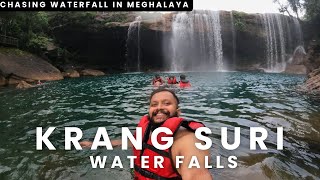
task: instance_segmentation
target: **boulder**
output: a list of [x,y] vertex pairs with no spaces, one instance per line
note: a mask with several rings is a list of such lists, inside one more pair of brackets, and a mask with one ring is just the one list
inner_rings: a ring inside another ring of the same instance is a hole
[[302,46],[298,46],[294,51],[293,55],[292,56],[288,62],[287,64],[284,72],[286,73],[293,74],[307,74],[307,68],[304,64],[306,57],[306,53],[303,47]]
[[288,66],[287,64],[285,71],[283,72],[290,74],[307,74],[307,69],[304,65],[300,65],[290,64]]
[[71,78],[75,78],[80,77],[80,76],[79,72],[73,69],[70,69],[66,70],[66,71],[62,73],[63,77]]
[[9,84],[17,84],[21,82],[22,81],[30,82],[34,82],[35,80],[22,77],[20,77],[14,74],[11,74],[7,76],[6,81],[7,79],[6,83]]
[[29,84],[28,83],[24,81],[20,81],[16,87],[18,89],[25,89],[29,88],[34,87],[33,85]]
[[0,70],[3,76],[10,80],[11,77],[11,83],[20,83],[13,79],[28,81],[41,80],[51,81],[52,80],[57,80],[64,79],[60,71],[52,65],[46,61],[38,57],[27,52],[22,51],[18,49],[8,48],[2,48],[0,51]]
[[312,40],[309,45],[307,50],[307,54],[304,63],[307,68],[307,73],[310,73],[319,68],[320,68],[320,41]]
[[308,78],[304,84],[305,85],[302,85],[300,90],[301,90],[308,93],[316,93],[320,95],[320,68],[316,69],[310,73],[308,74]]
[[83,76],[101,76],[105,75],[105,73],[101,71],[92,69],[86,69],[84,70],[83,70],[79,73]]
[[312,72],[308,74],[308,78],[311,78],[320,74],[320,68],[318,69],[316,69],[312,71]]

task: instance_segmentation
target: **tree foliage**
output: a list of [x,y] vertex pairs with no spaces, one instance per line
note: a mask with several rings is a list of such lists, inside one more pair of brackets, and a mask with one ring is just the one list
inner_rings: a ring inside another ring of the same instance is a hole
[[320,22],[320,1],[318,0],[305,0],[305,4],[304,2],[303,7],[305,8],[306,12],[306,19],[313,22],[314,23],[319,24]]
[[[59,41],[55,39],[54,32],[60,28],[68,28],[70,27],[78,29],[89,29],[93,28],[104,27],[104,24],[108,22],[124,22],[133,21],[134,18],[130,16],[132,13],[124,12],[59,12],[60,11],[52,12],[29,12],[10,11],[6,12],[0,12],[0,35],[3,35],[17,38],[19,41],[19,48],[40,55],[50,55],[50,60],[57,61],[62,64],[62,60],[66,60],[75,59],[76,55],[76,52],[69,52],[66,48],[59,45]],[[51,52],[47,52],[49,48]]]
[[49,14],[49,18],[50,30],[54,30],[54,29],[63,27],[68,26],[81,26],[85,27],[91,24],[94,24],[95,22],[95,18],[97,14],[96,12],[50,12]]
[[290,10],[295,13],[296,16],[299,20],[299,12],[304,12],[304,19],[305,19],[310,22],[317,24],[319,24],[320,22],[320,0],[288,0],[285,2],[279,0],[275,0],[273,1],[279,5],[279,11],[282,13],[286,13],[291,16],[293,16],[290,14]]
[[0,33],[3,35],[15,37],[19,39],[19,44],[20,48],[27,49],[28,49],[28,45],[31,40],[35,37],[39,35],[44,36],[47,32],[48,26],[48,22],[47,13],[43,12],[1,12],[0,15]]
[[234,13],[233,11],[234,20],[234,24],[236,28],[240,31],[245,31],[247,29],[247,25],[245,21],[245,16],[246,14],[242,12],[239,12],[235,11]]

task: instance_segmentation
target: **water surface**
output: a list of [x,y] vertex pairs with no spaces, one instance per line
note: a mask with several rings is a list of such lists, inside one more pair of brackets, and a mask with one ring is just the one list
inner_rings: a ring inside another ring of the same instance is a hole
[[[153,74],[120,74],[102,77],[70,79],[60,81],[50,82],[35,88],[24,90],[2,89],[0,93],[0,179],[131,179],[131,171],[127,165],[126,155],[131,155],[131,151],[123,151],[119,149],[108,151],[104,149],[79,151],[73,150],[68,151],[64,150],[64,127],[78,127],[82,129],[84,139],[93,138],[98,127],[106,127],[110,138],[121,138],[121,127],[129,127],[133,130],[141,117],[148,112],[148,96],[154,88],[150,84]],[[213,141],[211,152],[214,167],[216,156],[221,156],[221,162],[227,168],[221,169],[213,168],[210,170],[216,179],[319,179],[320,153],[320,107],[304,96],[299,94],[295,91],[297,85],[303,82],[304,76],[277,74],[227,72],[223,73],[186,73],[193,87],[189,89],[174,88],[181,102],[182,116],[192,120],[202,121],[214,132],[210,137]],[[249,127],[264,127],[268,132],[266,143],[268,150],[249,151]],[[57,128],[49,138],[57,149],[56,151],[43,150],[37,152],[35,132],[36,128],[41,126],[45,129],[52,126]],[[229,127],[229,142],[233,142],[233,127],[241,127],[241,146],[235,150],[229,151],[223,148],[220,141],[220,127]],[[110,156],[105,169],[92,169],[89,158],[92,155],[103,155]],[[284,128],[284,150],[276,150],[276,129],[279,125]],[[119,155],[124,162],[125,169],[110,169],[114,155]],[[237,156],[238,168],[229,170],[227,158],[233,155]]]

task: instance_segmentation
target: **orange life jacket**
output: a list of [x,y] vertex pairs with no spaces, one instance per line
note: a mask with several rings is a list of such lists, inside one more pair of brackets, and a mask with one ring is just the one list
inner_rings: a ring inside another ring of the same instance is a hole
[[172,79],[168,78],[167,81],[168,84],[176,84],[177,82],[176,77],[175,77]]
[[153,85],[157,82],[161,82],[159,83],[163,84],[163,81],[161,77],[160,78],[156,78],[158,79],[154,78],[152,83]]
[[[133,154],[137,157],[134,161],[134,170],[135,180],[152,180],[150,179],[168,180],[181,179],[181,177],[177,171],[173,163],[171,155],[171,148],[164,150],[159,150],[153,146],[151,141],[150,134],[152,126],[149,122],[148,116],[143,116],[138,125],[138,127],[142,127],[143,141],[142,150],[138,150],[133,147]],[[175,118],[170,118],[165,121],[160,127],[167,127],[172,131],[173,135],[168,135],[164,133],[159,133],[157,140],[159,144],[164,144],[167,143],[160,140],[164,137],[173,137],[181,126],[182,126],[189,130],[194,132],[198,127],[205,127],[202,123],[194,121],[187,121],[182,118],[174,117]],[[161,156],[165,159],[162,164],[164,168],[154,168],[154,156]],[[141,168],[141,156],[148,156],[148,164],[149,168]]]
[[184,82],[180,81],[179,86],[181,88],[191,87],[191,85],[189,81],[188,82]]

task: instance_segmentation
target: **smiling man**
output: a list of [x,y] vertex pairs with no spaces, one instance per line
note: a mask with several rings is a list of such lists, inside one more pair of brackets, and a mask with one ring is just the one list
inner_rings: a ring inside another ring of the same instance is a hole
[[[137,126],[142,128],[142,142],[143,140],[142,150],[138,150],[133,147],[133,153],[136,158],[134,160],[134,172],[136,180],[149,180],[153,179],[162,180],[171,180],[175,179],[192,180],[211,180],[212,177],[209,171],[206,167],[206,158],[210,157],[209,150],[201,150],[196,147],[195,143],[205,143],[195,137],[195,130],[200,127],[205,127],[202,123],[184,120],[183,118],[179,117],[181,112],[179,108],[179,99],[173,91],[164,88],[160,88],[152,92],[150,99],[149,110],[148,115],[143,116]],[[160,127],[165,127],[171,130],[173,134],[159,133],[157,137],[157,141],[160,145],[164,145],[168,141],[161,141],[164,139],[173,138],[173,143],[170,148],[162,150],[155,148],[151,141],[151,133]],[[121,140],[111,140],[112,146],[117,146],[121,145]],[[90,147],[93,143],[86,141],[79,143],[84,147]],[[194,161],[195,158],[197,161],[196,166],[190,166],[190,162]],[[144,161],[147,156],[148,162],[148,167],[145,168]],[[155,162],[160,157],[162,162]],[[157,164],[161,164],[161,167],[157,167]]]
[[[194,131],[199,127],[203,127],[204,124],[193,121],[187,121],[179,117],[181,112],[179,108],[179,99],[173,91],[166,89],[158,89],[153,91],[150,97],[149,113],[140,120],[138,127],[142,127],[143,139],[143,146],[142,150],[133,150],[135,156],[138,156],[135,160],[135,179],[176,179],[193,180],[197,179],[201,180],[212,179],[210,172],[205,167],[205,156],[209,157],[210,152],[197,149],[194,143],[203,143],[195,137]],[[150,135],[152,131],[159,127],[165,127],[170,129],[174,135],[170,135],[162,133],[157,137],[159,144],[164,144],[167,142],[161,142],[162,137],[173,137],[173,143],[170,149],[160,150],[152,146]],[[163,168],[154,168],[152,159],[157,156],[163,156]],[[149,168],[141,168],[141,156],[148,156],[150,160]],[[189,164],[193,157],[195,156],[200,166],[196,167],[190,167]],[[179,167],[176,166],[177,157],[184,157]]]

